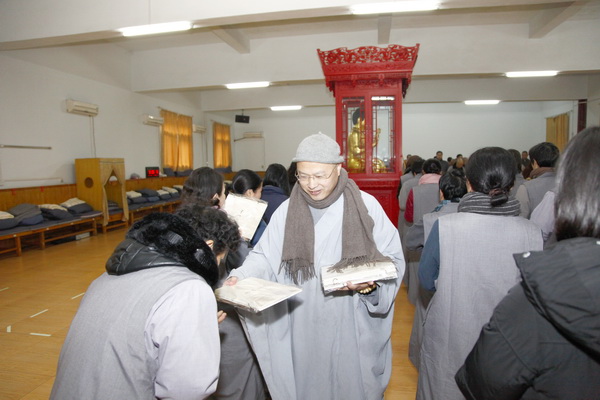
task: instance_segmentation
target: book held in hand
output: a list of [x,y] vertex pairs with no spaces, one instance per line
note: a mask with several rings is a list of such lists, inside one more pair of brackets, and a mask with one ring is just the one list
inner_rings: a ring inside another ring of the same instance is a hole
[[226,199],[223,208],[227,213],[238,225],[240,229],[241,235],[244,239],[249,240],[253,237],[255,232],[259,225],[261,219],[267,207],[267,202],[262,200],[248,197],[236,194],[229,194]]
[[250,277],[240,280],[233,286],[223,286],[215,290],[215,295],[217,300],[255,313],[262,311],[276,304],[293,296],[302,291],[302,289],[298,287],[290,285],[286,285],[262,279]]
[[355,266],[348,266],[338,272],[333,270],[331,266],[325,266],[321,268],[321,273],[323,289],[325,293],[331,292],[343,288],[348,281],[354,284],[391,279],[395,279],[398,277],[396,267],[394,263],[390,261],[384,262],[377,262]]

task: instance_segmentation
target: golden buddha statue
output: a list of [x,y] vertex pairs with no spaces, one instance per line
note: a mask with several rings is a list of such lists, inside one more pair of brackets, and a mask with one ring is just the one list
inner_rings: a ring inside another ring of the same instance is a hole
[[[353,173],[365,173],[365,144],[366,140],[365,129],[365,120],[362,118],[357,116],[357,109],[353,115],[353,120],[354,124],[351,132],[348,138],[348,151],[347,164],[348,172]],[[386,167],[383,160],[373,156],[372,161],[372,173],[382,173],[387,171]],[[373,148],[377,146],[381,130],[379,127],[374,133],[372,144]]]

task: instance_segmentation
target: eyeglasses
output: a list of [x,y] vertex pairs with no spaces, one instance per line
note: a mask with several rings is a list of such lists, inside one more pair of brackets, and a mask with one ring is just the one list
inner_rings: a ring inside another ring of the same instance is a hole
[[337,168],[337,164],[328,175],[322,174],[313,175],[309,175],[298,172],[297,171],[295,175],[298,180],[299,181],[304,183],[310,181],[308,180],[312,179],[316,182],[322,182],[328,180],[332,176],[334,172]]

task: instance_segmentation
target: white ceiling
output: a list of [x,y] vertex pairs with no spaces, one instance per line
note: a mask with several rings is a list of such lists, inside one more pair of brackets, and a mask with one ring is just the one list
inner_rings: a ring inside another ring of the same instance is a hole
[[[131,90],[148,93],[182,93],[197,100],[204,110],[248,109],[265,107],[276,102],[292,104],[295,99],[308,106],[331,105],[332,98],[325,88],[315,49],[329,50],[336,47],[385,46],[391,43],[412,46],[418,42],[421,48],[407,102],[439,102],[460,100],[459,91],[511,101],[536,100],[559,100],[584,98],[588,78],[600,74],[600,1],[516,0],[442,0],[441,10],[420,13],[359,16],[349,15],[349,5],[370,1],[347,0],[225,1],[220,3],[203,0],[61,0],[50,2],[27,0],[1,0],[0,5],[0,53],[26,58],[31,54],[44,54],[52,64],[49,52],[57,49],[84,52],[109,46],[127,54],[131,61],[129,82]],[[115,30],[120,27],[182,19],[192,20],[197,27],[185,33],[122,39]],[[532,81],[508,82],[501,72],[527,69],[557,69],[563,71],[555,81]],[[221,88],[224,83],[266,79],[275,83],[272,88],[234,94]]]

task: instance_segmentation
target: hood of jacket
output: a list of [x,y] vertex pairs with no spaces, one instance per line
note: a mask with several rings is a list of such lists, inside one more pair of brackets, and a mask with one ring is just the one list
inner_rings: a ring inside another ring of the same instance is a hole
[[213,285],[218,280],[218,268],[214,254],[204,240],[200,238],[190,225],[180,217],[169,213],[153,213],[134,223],[127,233],[125,240],[120,243],[106,262],[106,271],[112,275],[122,275],[149,268],[164,267],[184,267],[203,277],[209,285]]
[[551,322],[564,336],[597,359],[600,358],[600,240],[593,238],[576,238],[561,241],[543,251],[519,254],[514,256],[522,276],[522,285],[529,300],[543,317]]

